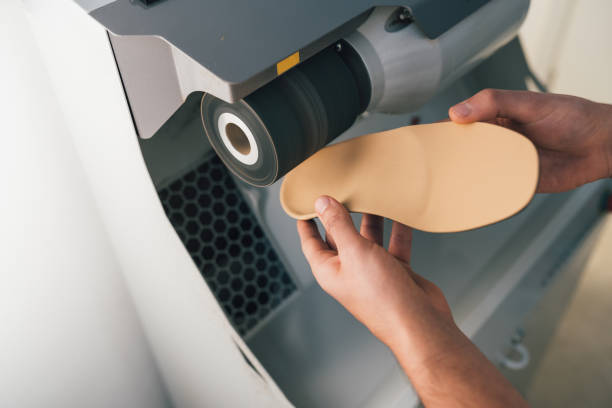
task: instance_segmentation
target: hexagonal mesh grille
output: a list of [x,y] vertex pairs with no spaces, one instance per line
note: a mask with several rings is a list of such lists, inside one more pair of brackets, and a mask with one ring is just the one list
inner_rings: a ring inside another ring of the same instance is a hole
[[220,160],[214,156],[161,189],[159,195],[166,213],[204,278],[236,329],[243,335],[295,291],[296,287],[231,178]]

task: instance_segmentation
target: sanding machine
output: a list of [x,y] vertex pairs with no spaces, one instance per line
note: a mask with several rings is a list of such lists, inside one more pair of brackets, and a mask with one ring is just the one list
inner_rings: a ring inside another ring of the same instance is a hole
[[139,134],[143,138],[150,138],[164,125],[178,127],[191,115],[174,115],[187,100],[202,102],[198,112],[210,143],[225,165],[244,181],[256,186],[268,186],[352,126],[358,116],[365,112],[401,113],[414,111],[514,37],[528,9],[529,0],[476,0],[459,2],[454,0],[401,0],[394,4],[377,0],[325,1],[267,1],[263,3],[246,0],[210,1],[191,0],[173,1],[135,0],[98,1],[76,0],[111,32],[114,49]]
[[[449,107],[484,88],[525,89],[529,71],[516,33],[528,9],[529,0],[301,0],[23,0],[40,55],[29,62],[48,83],[49,98],[32,100],[32,107],[45,106],[47,115],[37,115],[40,145],[28,144],[23,167],[22,184],[43,192],[46,200],[16,206],[19,221],[33,226],[40,247],[28,246],[25,254],[52,254],[66,273],[49,278],[50,286],[24,285],[29,316],[39,316],[41,332],[7,367],[20,400],[2,406],[21,406],[34,399],[44,406],[244,407],[417,407],[418,397],[387,347],[317,285],[302,252],[294,221],[280,208],[278,179],[324,145],[411,124],[445,120]],[[511,219],[476,230],[443,235],[414,230],[411,266],[442,289],[458,326],[489,359],[510,369],[522,369],[538,359],[538,351],[523,348],[524,322],[542,298],[556,301],[560,315],[590,251],[610,183],[604,180],[564,194],[537,195],[525,209]],[[10,328],[30,340],[33,325],[19,317]],[[31,298],[46,306],[39,314],[29,313]],[[63,297],[72,293],[83,305],[73,306]],[[35,169],[49,172],[34,184]],[[54,327],[60,314],[69,327]],[[385,243],[391,229],[385,220]],[[57,254],[47,244],[52,236]]]

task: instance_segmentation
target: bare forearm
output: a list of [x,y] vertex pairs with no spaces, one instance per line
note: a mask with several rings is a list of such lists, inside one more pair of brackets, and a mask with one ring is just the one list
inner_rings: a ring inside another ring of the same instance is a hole
[[456,327],[433,333],[422,332],[417,336],[407,336],[403,346],[394,346],[393,351],[426,407],[471,407],[476,406],[499,407],[527,407],[527,403],[489,360]]

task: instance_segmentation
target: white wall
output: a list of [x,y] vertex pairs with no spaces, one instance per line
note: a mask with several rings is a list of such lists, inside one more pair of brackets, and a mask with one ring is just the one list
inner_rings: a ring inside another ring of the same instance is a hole
[[0,192],[0,407],[161,407],[166,400],[131,301],[126,292],[121,272],[115,259],[55,98],[19,1],[1,0],[0,9]]
[[612,0],[531,0],[531,7],[521,33],[521,38],[529,61],[533,69],[543,81],[547,83],[551,92],[572,94],[601,102],[612,103],[612,25],[609,20],[612,15]]
[[[98,248],[109,254],[104,259],[114,257],[113,269],[125,280],[108,291],[108,297],[125,299],[126,287],[138,318],[130,311],[130,320],[120,321],[115,314],[119,306],[109,301],[94,311],[98,319],[111,319],[117,326],[108,328],[106,341],[115,342],[118,337],[124,340],[122,351],[130,370],[124,374],[125,366],[116,366],[112,360],[105,369],[104,377],[133,379],[133,386],[126,390],[141,396],[138,401],[119,406],[153,406],[166,402],[159,396],[165,387],[173,405],[182,407],[287,406],[287,401],[232,327],[167,218],[164,212],[144,162],[106,31],[72,0],[23,0],[39,51],[36,66],[42,58],[48,75],[42,83],[51,85],[65,119],[65,127],[82,166],[74,170],[86,182],[74,187],[96,208],[82,224],[93,223],[105,229],[104,243]],[[143,332],[157,367],[151,363],[136,365],[127,360],[136,354],[130,344],[142,342]],[[93,360],[84,374],[92,373],[85,388],[98,386],[98,362]],[[148,379],[155,379],[158,371],[165,386],[149,381],[151,392],[135,386]],[[39,84],[22,84],[35,93]],[[257,372],[246,362],[244,356],[250,357]],[[64,154],[65,144],[52,154]],[[61,191],[54,190],[55,199],[61,200]],[[101,405],[118,406],[107,399]],[[85,226],[87,234],[96,226]],[[70,256],[78,256],[78,252],[70,251]],[[132,397],[124,392],[123,397]]]

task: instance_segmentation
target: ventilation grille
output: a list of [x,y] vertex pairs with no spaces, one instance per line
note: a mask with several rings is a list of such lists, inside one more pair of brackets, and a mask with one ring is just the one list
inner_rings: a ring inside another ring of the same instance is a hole
[[238,332],[244,335],[295,291],[296,287],[262,230],[256,219],[243,199],[227,170],[215,155],[160,190],[159,195],[167,215],[213,293]]

